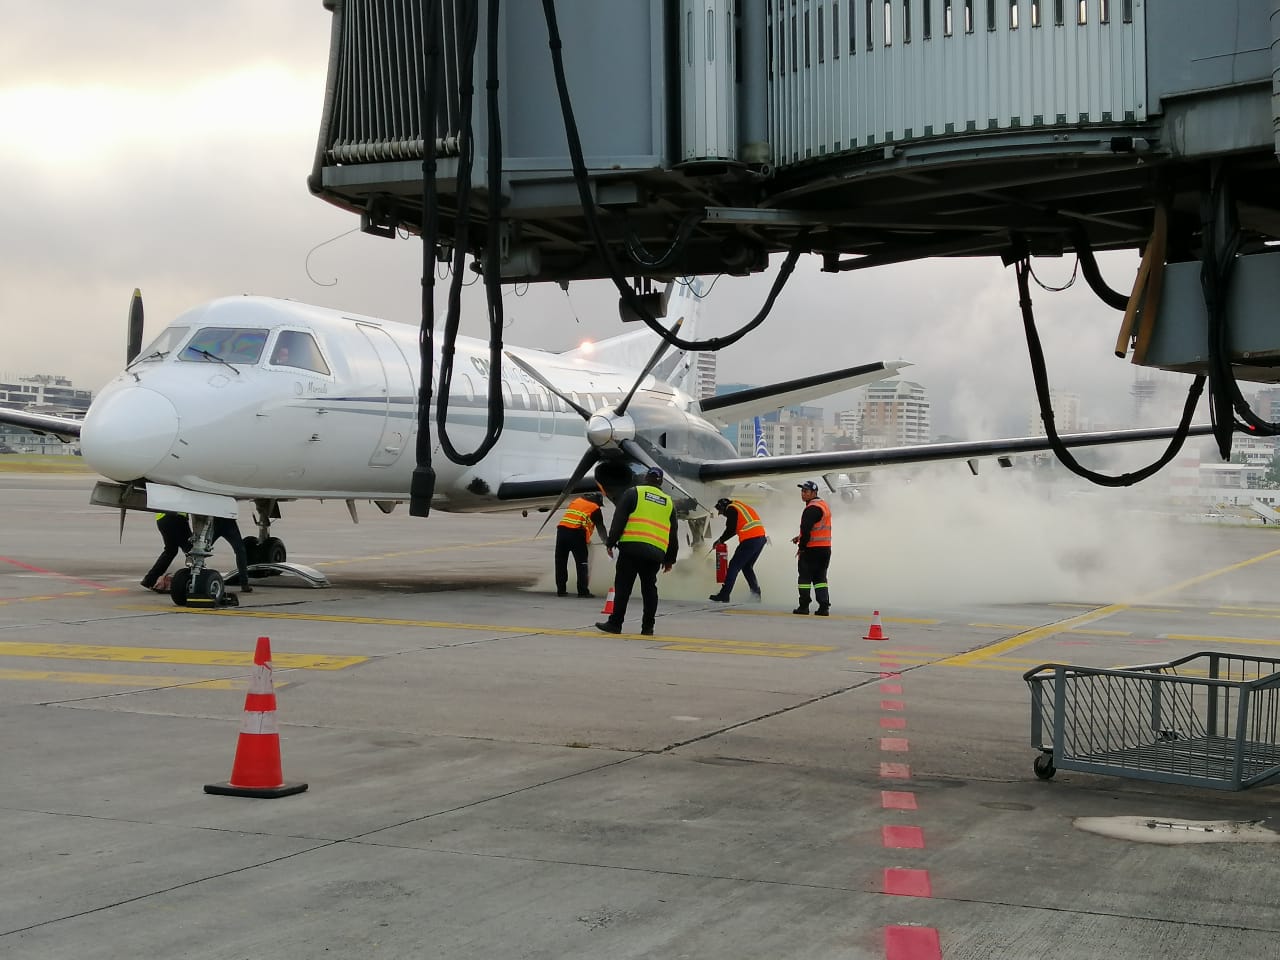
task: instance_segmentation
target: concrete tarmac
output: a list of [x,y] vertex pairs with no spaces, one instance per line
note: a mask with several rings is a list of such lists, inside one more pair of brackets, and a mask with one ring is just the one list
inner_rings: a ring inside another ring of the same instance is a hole
[[[711,559],[689,556],[668,576],[655,638],[597,632],[602,600],[556,599],[549,584],[553,536],[532,537],[542,517],[381,514],[365,503],[354,526],[342,504],[285,504],[279,528],[293,559],[325,571],[334,586],[316,591],[274,577],[234,607],[210,613],[183,609],[137,585],[160,546],[151,520],[132,513],[118,544],[116,514],[87,505],[90,477],[0,475],[0,830],[0,957],[26,958],[546,958],[784,958],[1130,958],[1271,956],[1280,932],[1274,889],[1276,847],[1264,842],[1161,844],[1108,838],[1076,828],[1077,817],[1271,822],[1277,787],[1230,792],[1060,771],[1051,782],[1035,778],[1025,669],[1045,661],[1101,666],[1168,660],[1203,648],[1280,658],[1279,537],[1269,530],[1184,526],[1173,532],[1182,547],[1143,596],[1046,595],[1030,603],[938,602],[922,581],[911,604],[883,610],[886,641],[864,641],[875,600],[833,580],[836,617],[794,617],[791,582],[766,583],[766,604],[707,602]],[[270,636],[285,780],[309,782],[307,793],[270,801],[209,795],[202,786],[229,777],[256,637]],[[601,561],[592,586],[601,594],[610,574]]]

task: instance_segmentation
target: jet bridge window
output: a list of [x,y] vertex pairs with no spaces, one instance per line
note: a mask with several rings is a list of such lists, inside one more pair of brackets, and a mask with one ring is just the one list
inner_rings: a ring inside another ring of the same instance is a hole
[[278,334],[271,354],[270,363],[274,365],[298,368],[326,376],[330,375],[330,370],[315,340],[311,334],[304,332],[284,330]]
[[245,328],[206,327],[199,330],[179,354],[179,360],[202,362],[221,362],[237,364],[252,364],[257,362],[262,354],[268,335],[267,329]]

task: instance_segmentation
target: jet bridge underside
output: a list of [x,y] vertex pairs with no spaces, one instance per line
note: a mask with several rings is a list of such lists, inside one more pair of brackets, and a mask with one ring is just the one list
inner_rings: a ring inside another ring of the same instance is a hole
[[[611,259],[629,279],[758,271],[793,245],[821,255],[827,271],[855,270],[930,257],[1044,255],[1145,248],[1163,209],[1170,262],[1200,256],[1203,211],[1211,188],[1239,226],[1239,253],[1256,253],[1280,236],[1280,186],[1271,77],[1280,67],[1280,43],[1266,43],[1280,27],[1280,0],[1166,0],[1158,5],[1132,0],[795,0],[557,0],[565,85],[579,134],[596,229],[583,213],[541,4],[502,4],[496,36],[497,119],[501,125],[501,181],[488,185],[487,24],[480,8],[474,66],[472,190],[466,208],[470,252],[478,255],[488,212],[501,204],[504,280],[558,281],[609,276]],[[359,214],[369,233],[419,232],[423,222],[423,130],[430,130],[442,248],[459,235],[463,104],[459,94],[466,39],[463,0],[326,0],[335,17],[329,81],[310,187],[316,195]],[[424,125],[426,27],[435,12],[443,75],[429,124]],[[600,254],[596,230],[613,256]]]

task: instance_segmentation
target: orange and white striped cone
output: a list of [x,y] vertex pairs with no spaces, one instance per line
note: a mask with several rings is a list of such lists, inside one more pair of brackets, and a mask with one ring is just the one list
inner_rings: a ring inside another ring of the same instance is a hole
[[607,593],[605,603],[601,612],[603,615],[611,615],[614,613],[615,591],[614,586],[611,585]]
[[243,716],[231,776],[228,782],[204,785],[204,791],[209,794],[263,798],[277,798],[304,792],[308,787],[308,783],[285,783],[282,776],[280,747],[273,682],[269,638],[259,636],[255,650],[253,671],[246,697]]
[[877,610],[873,612],[873,619],[868,634],[863,637],[864,640],[878,641],[888,639],[883,631],[880,612]]

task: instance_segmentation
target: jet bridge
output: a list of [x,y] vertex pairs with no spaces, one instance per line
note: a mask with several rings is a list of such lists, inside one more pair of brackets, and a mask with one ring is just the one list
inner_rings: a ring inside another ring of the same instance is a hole
[[[1085,277],[1107,303],[1126,314],[1116,352],[1136,351],[1135,362],[1188,372],[1222,369],[1212,346],[1219,323],[1246,327],[1243,347],[1224,334],[1220,353],[1239,363],[1241,379],[1280,380],[1280,339],[1263,310],[1280,292],[1268,246],[1280,242],[1279,112],[1272,82],[1280,65],[1280,0],[718,0],[557,0],[551,5],[562,46],[562,90],[543,4],[457,0],[323,0],[333,17],[329,77],[310,185],[313,194],[360,215],[365,231],[391,237],[436,223],[441,260],[456,246],[479,258],[489,217],[499,216],[500,273],[505,281],[558,281],[626,275],[634,284],[692,274],[745,274],[766,269],[769,254],[795,250],[819,254],[827,271],[850,271],[931,257],[1079,255]],[[1092,258],[1095,251],[1144,250],[1144,288],[1110,290]],[[1244,287],[1234,295],[1232,263],[1255,258]],[[1217,278],[1202,303],[1201,264]],[[575,171],[570,127],[581,141],[581,162]],[[501,176],[483,176],[495,152]],[[1165,279],[1179,295],[1159,295]]]

